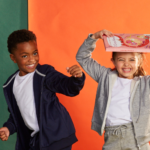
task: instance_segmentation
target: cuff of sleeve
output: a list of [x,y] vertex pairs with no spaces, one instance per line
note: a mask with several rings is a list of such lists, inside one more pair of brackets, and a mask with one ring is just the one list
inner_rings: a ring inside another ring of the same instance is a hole
[[77,80],[78,82],[82,82],[81,83],[85,81],[85,75],[82,71],[82,77],[78,78],[73,77],[76,79],[74,80]]
[[86,40],[85,39],[85,44],[86,46],[93,45],[95,48],[95,44],[98,40],[99,39],[94,39],[90,37],[94,34],[89,34]]
[[2,126],[4,127],[7,127],[10,133],[10,135],[14,133],[15,131],[14,125],[11,124],[13,123],[6,123]]

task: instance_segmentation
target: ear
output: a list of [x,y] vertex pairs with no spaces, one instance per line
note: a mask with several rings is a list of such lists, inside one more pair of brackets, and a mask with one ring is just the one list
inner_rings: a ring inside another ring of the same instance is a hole
[[12,54],[10,54],[10,56],[11,60],[15,63],[17,63],[14,55]]

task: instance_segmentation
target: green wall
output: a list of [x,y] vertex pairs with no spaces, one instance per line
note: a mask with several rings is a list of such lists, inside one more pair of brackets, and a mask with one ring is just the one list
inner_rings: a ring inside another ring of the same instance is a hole
[[[3,94],[3,90],[2,86],[5,82],[9,76],[17,70],[17,65],[12,62],[9,57],[9,54],[7,48],[7,38],[11,32],[12,33],[14,30],[23,29],[27,29],[28,27],[28,1],[26,0],[0,0],[0,126],[1,128],[3,124],[8,118],[9,114],[7,110],[7,105]],[[15,148],[16,138],[16,134],[14,134],[9,137],[8,141],[4,142],[0,140],[0,150],[14,150]]]

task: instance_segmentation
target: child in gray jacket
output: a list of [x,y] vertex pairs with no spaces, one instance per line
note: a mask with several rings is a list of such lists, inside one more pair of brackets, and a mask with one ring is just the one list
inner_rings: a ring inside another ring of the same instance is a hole
[[144,53],[118,52],[112,52],[112,61],[115,67],[113,70],[100,65],[95,60],[91,58],[91,54],[96,46],[95,44],[98,39],[103,39],[103,35],[110,37],[114,35],[111,32],[106,30],[101,30],[94,34],[90,34],[81,46],[76,56],[77,60],[84,70],[97,82],[98,82],[98,86],[94,110],[92,121],[92,129],[102,135],[105,129],[104,138],[105,142],[103,146],[103,150],[149,150],[150,148],[149,144],[150,138],[150,76],[146,76],[146,74],[142,66],[144,58]]

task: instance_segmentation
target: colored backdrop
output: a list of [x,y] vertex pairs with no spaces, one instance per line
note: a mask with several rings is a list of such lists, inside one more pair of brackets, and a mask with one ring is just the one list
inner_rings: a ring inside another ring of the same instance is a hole
[[[56,68],[59,71],[67,75],[66,71],[66,67],[73,66],[71,65],[77,64],[75,57],[78,49],[88,35],[89,33],[93,33],[99,30],[104,29],[110,30],[114,33],[150,33],[149,8],[150,0],[139,1],[141,0],[128,0],[124,1],[116,0],[115,1],[109,0],[104,1],[96,0],[75,0],[77,1],[69,0],[56,0],[58,1],[51,0],[47,0],[43,1],[39,0],[30,0],[29,3],[29,29],[34,31],[37,36],[38,47],[40,54],[40,64],[50,64]],[[72,118],[75,125],[76,131],[77,136],[79,141],[73,145],[73,150],[101,150],[104,142],[104,138],[99,136],[96,132],[91,130],[91,121],[94,107],[97,85],[97,83],[90,77],[86,73],[86,80],[85,85],[79,96],[72,98],[61,95],[58,95],[61,103],[66,107],[70,114]],[[107,67],[113,67],[113,66],[110,60],[111,58],[111,52],[105,52],[103,41],[99,40],[97,43],[97,47],[93,53],[93,58],[103,65]],[[149,60],[150,56],[148,53],[147,58],[147,65],[145,67],[149,74],[150,70],[148,65],[150,62]]]
[[[77,1],[69,0],[60,0],[56,1],[52,0],[29,0],[28,3],[29,12],[28,16],[29,22],[29,29],[34,31],[37,36],[39,52],[40,52],[40,64],[49,64],[54,65],[55,69],[67,75],[66,68],[75,64],[77,64],[75,57],[78,49],[88,35],[89,34],[105,28],[115,33],[150,33],[149,8],[149,0],[142,1],[140,0],[129,0],[123,1],[117,0],[113,1],[109,0],[104,1],[94,0],[93,1],[87,0],[75,0]],[[79,96],[71,98],[60,94],[58,96],[61,102],[68,110],[74,122],[77,136],[79,141],[73,145],[73,150],[101,150],[104,142],[103,137],[100,137],[96,132],[91,130],[91,122],[94,106],[96,91],[97,87],[97,83],[86,74],[86,80],[85,85]],[[6,45],[7,37],[12,31],[23,28],[27,28],[27,0],[21,1],[17,0],[12,2],[11,0],[0,0],[0,32],[1,36],[0,43],[1,47],[0,64],[0,86],[4,83],[10,74],[11,74],[18,68],[10,60]],[[93,58],[106,67],[113,67],[111,60],[111,52],[105,52],[104,46],[102,40],[97,41],[97,47],[93,54]],[[8,117],[7,106],[3,96],[2,87],[0,90],[0,127]],[[0,150],[4,150],[5,149],[10,150],[14,149],[16,138],[16,134],[9,138],[8,142],[0,142]],[[149,63],[150,55],[147,53],[147,61],[145,64],[145,68],[150,75]]]

